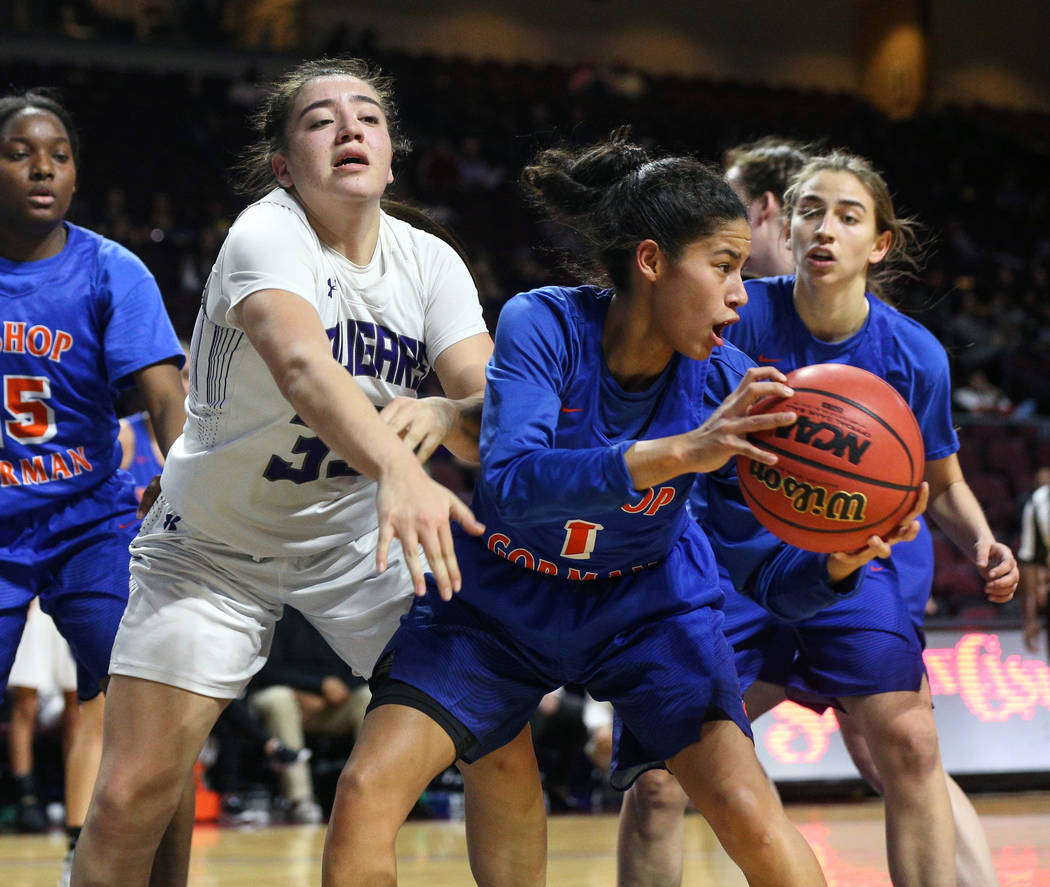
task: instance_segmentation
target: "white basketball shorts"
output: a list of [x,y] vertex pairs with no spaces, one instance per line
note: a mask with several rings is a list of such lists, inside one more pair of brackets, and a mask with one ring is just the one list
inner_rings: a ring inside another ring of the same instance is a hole
[[375,568],[376,529],[350,543],[312,556],[259,558],[240,552],[199,532],[178,515],[162,494],[149,512],[131,546],[130,599],[114,643],[109,673],[149,679],[215,698],[236,698],[267,659],[275,624],[288,604],[303,613],[354,671],[368,678],[378,657],[412,602],[412,582],[396,539],[391,547],[386,570],[380,575]]

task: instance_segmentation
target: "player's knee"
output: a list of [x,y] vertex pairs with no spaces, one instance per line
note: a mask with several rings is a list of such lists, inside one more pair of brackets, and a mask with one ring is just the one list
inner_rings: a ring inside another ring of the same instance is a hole
[[101,829],[113,830],[122,835],[135,834],[152,829],[159,824],[162,829],[170,820],[179,802],[184,786],[184,775],[173,768],[160,768],[153,770],[130,766],[100,778],[95,788],[91,804],[93,816]]
[[761,850],[773,844],[784,819],[782,810],[772,797],[755,791],[748,786],[727,784],[720,787],[710,801],[710,809],[703,812],[726,850],[735,859],[744,853]]
[[651,770],[642,774],[631,789],[636,814],[640,823],[644,827],[658,828],[667,820],[682,816],[688,803],[688,798],[677,781],[667,770]]
[[895,731],[890,740],[886,756],[888,765],[882,769],[890,771],[881,774],[886,782],[910,781],[928,774],[940,768],[940,756],[936,728],[931,719],[930,723],[913,723],[906,729]]
[[351,805],[355,808],[363,810],[380,798],[392,801],[400,789],[397,777],[379,761],[372,759],[356,759],[352,756],[340,774],[337,785],[337,795],[344,806]]

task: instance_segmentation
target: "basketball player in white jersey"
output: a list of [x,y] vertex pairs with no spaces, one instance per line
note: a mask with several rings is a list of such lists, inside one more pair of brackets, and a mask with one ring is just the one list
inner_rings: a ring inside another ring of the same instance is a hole
[[[91,809],[75,856],[72,884],[141,887],[148,882],[153,852],[177,805],[180,789],[219,713],[264,663],[275,623],[286,604],[298,608],[356,671],[367,677],[428,569],[446,598],[459,588],[460,578],[450,535],[450,518],[475,535],[484,529],[456,496],[427,477],[420,464],[440,442],[461,456],[477,455],[476,429],[491,343],[468,269],[450,245],[380,210],[399,140],[389,83],[358,60],[322,60],[304,63],[280,80],[255,120],[261,139],[244,165],[246,190],[267,192],[235,220],[208,281],[193,338],[186,428],[165,462],[161,493],[132,546],[131,600],[114,646],[102,766]],[[515,867],[517,848],[497,846],[502,805],[521,799],[507,785],[539,785],[494,761],[488,768],[507,780],[488,797],[467,794],[467,812],[481,831],[471,849],[478,882],[492,884]],[[528,734],[521,734],[503,758],[535,769]],[[430,367],[435,369],[447,396],[413,400]],[[543,872],[527,872],[512,883],[540,883]],[[537,790],[525,803],[538,806],[542,820],[542,797]]]

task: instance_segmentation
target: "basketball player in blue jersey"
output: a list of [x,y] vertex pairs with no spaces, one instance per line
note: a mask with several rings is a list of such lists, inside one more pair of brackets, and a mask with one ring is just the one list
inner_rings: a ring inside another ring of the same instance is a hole
[[[784,369],[828,361],[852,364],[883,377],[906,399],[920,423],[926,451],[925,479],[930,487],[930,515],[951,540],[972,556],[991,602],[1010,600],[1019,577],[1011,549],[995,539],[980,506],[965,481],[957,457],[958,441],[951,424],[949,371],[945,351],[928,331],[875,296],[898,264],[909,261],[908,246],[915,241],[910,222],[896,217],[885,181],[866,160],[841,151],[811,159],[799,173],[785,195],[788,235],[797,275],[748,282],[749,306],[732,333],[732,341],[760,363]],[[921,622],[933,572],[932,543],[925,527],[919,538],[870,567],[862,594],[832,606],[794,627],[799,655],[781,681],[789,697],[822,710],[832,703],[848,712],[867,744],[886,802],[888,852],[895,887],[956,885],[952,812],[940,757],[928,685],[923,667]],[[755,718],[777,700],[766,699],[748,709]]]
[[[692,159],[653,158],[617,133],[611,141],[576,151],[543,151],[523,173],[524,186],[550,215],[578,230],[593,249],[589,267],[613,286],[551,287],[517,295],[502,310],[489,369],[481,438],[482,468],[472,505],[487,523],[483,539],[456,534],[456,548],[464,579],[462,592],[449,600],[433,587],[405,618],[377,666],[372,707],[344,772],[324,855],[324,883],[330,887],[396,884],[395,836],[423,787],[454,759],[479,760],[518,735],[544,694],[567,682],[583,684],[595,698],[610,700],[628,728],[618,737],[613,766],[613,783],[624,788],[645,768],[666,765],[676,774],[752,885],[823,884],[818,862],[780,807],[754,756],[729,647],[720,630],[721,591],[711,545],[684,507],[697,472],[713,471],[741,452],[771,464],[774,458],[747,443],[748,431],[792,423],[793,412],[750,417],[747,409],[762,395],[787,392],[780,372],[754,367],[706,422],[699,421],[709,356],[744,302],[740,271],[751,241],[743,207],[717,174]],[[753,593],[812,584],[812,558],[787,551]],[[821,584],[845,579],[855,567]]]
[[[807,147],[772,136],[729,150],[723,160],[727,180],[747,208],[752,228],[752,251],[743,273],[750,278],[792,275],[795,262],[783,220],[783,193],[810,157]],[[687,800],[679,785],[664,772],[655,770],[643,774],[625,796],[621,809],[618,854],[618,884],[622,887],[677,887],[682,881],[683,818]],[[718,534],[713,533],[726,591],[724,632],[734,649],[737,668],[750,713],[763,713],[783,699],[783,684],[797,646],[791,626],[735,589],[723,565],[739,558],[739,551],[717,545]],[[959,887],[994,887],[997,881],[986,837],[972,804],[952,778],[946,774],[956,831],[956,868]],[[867,781],[881,794],[882,784],[862,734],[845,710],[834,710],[850,755]],[[695,516],[733,514],[724,501],[716,508],[706,508],[706,491],[710,489],[736,499],[733,483],[699,484],[693,488],[691,507]],[[755,540],[770,537],[753,519],[749,527],[745,518],[735,531],[738,539],[756,533]],[[921,614],[929,588],[920,583],[911,587],[919,603],[911,612]],[[734,387],[726,381],[716,399]],[[709,384],[707,398],[714,392]]]
[[[456,251],[441,239],[381,209],[396,147],[402,149],[389,81],[356,58],[305,61],[278,81],[256,117],[258,139],[245,163],[242,186],[258,198],[233,223],[205,289],[192,343],[186,428],[165,461],[162,490],[132,545],[130,601],[114,645],[100,776],[73,864],[72,884],[141,887],[148,882],[154,853],[212,724],[264,662],[272,631],[286,604],[298,608],[356,671],[367,676],[417,590],[424,591],[422,553],[441,593],[449,597],[461,584],[449,521],[477,534],[483,529],[460,499],[427,476],[421,463],[439,443],[466,458],[477,453],[477,418],[491,342],[468,269]],[[520,861],[521,848],[502,844],[501,822],[512,812],[534,811],[542,823],[543,801],[528,733],[523,731],[505,750],[465,770],[472,868],[483,885],[538,885],[545,873]],[[418,388],[433,367],[447,396],[417,399]],[[171,849],[185,867],[189,843]],[[544,840],[532,831],[528,849]]]
[[[35,595],[70,645],[77,660],[79,695],[85,702],[85,723],[102,703],[97,697],[108,670],[112,643],[128,597],[128,545],[138,525],[133,483],[119,467],[121,454],[112,397],[133,384],[140,391],[165,450],[181,431],[184,417],[178,368],[184,360],[152,276],[137,258],[121,246],[64,220],[76,189],[78,137],[67,109],[45,93],[28,92],[0,97],[0,374],[6,411],[0,437],[0,691],[6,683],[31,600]],[[67,816],[71,844],[75,842],[97,770],[88,729],[78,729],[68,757]]]

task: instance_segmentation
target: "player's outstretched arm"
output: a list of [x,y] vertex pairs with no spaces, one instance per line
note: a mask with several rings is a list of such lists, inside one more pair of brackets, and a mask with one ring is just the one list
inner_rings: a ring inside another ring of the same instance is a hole
[[463,461],[479,462],[479,441],[485,382],[485,367],[494,349],[491,337],[485,332],[458,342],[446,349],[435,359],[434,366],[446,396],[420,398],[398,397],[385,406],[380,414],[384,421],[399,434],[406,444],[424,464],[439,445],[443,445]]
[[332,356],[328,340],[316,310],[307,301],[288,291],[264,290],[252,294],[235,308],[235,317],[266,364],[283,396],[323,442],[355,469],[378,482],[377,504],[379,524],[377,567],[385,570],[389,546],[394,537],[400,538],[417,595],[426,592],[417,548],[422,547],[442,596],[446,597],[459,588],[460,575],[451,541],[449,519],[458,520],[468,531],[479,535],[483,529],[466,506],[453,493],[430,479],[413,453],[402,442],[395,431],[382,421],[364,391]]

